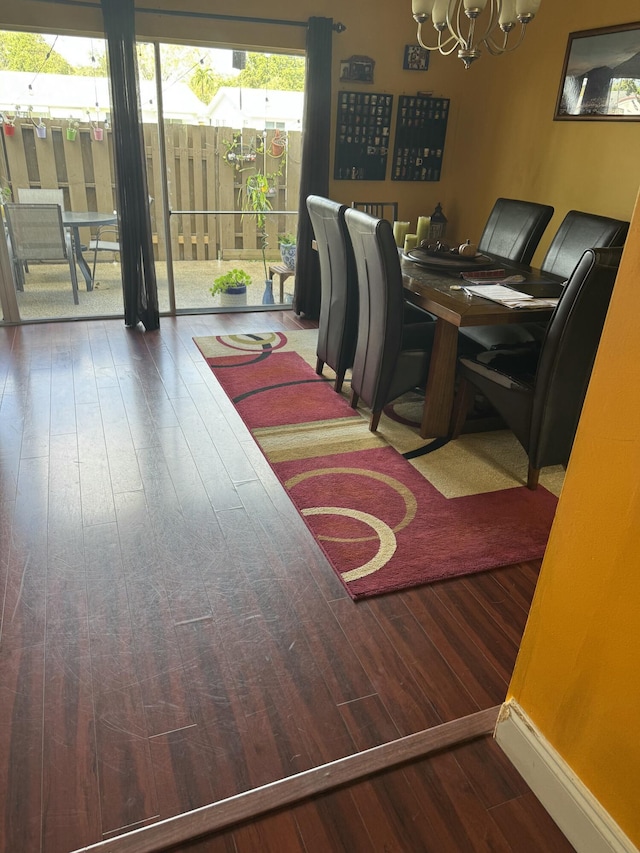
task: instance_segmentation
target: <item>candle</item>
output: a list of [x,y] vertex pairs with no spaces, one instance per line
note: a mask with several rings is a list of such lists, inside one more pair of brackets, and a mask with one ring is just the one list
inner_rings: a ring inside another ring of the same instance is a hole
[[396,245],[399,247],[403,247],[405,238],[409,230],[410,222],[406,221],[394,221],[393,226],[393,233]]
[[417,234],[406,234],[404,242],[404,251],[407,252],[417,247]]
[[418,217],[416,234],[417,238],[417,244],[419,247],[423,240],[428,239],[431,219],[431,217],[427,216]]

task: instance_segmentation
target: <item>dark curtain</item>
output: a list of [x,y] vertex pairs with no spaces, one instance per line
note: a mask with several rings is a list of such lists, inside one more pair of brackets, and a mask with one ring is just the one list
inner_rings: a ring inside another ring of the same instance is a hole
[[113,132],[118,204],[119,237],[124,297],[125,326],[134,327],[141,323],[146,330],[159,329],[159,311],[152,241],[147,180],[145,164],[136,55],[134,1],[130,0],[100,0],[107,42],[113,113]]
[[320,310],[320,274],[318,254],[312,247],[313,231],[306,205],[306,197],[311,194],[327,197],[329,184],[331,98],[332,42],[333,19],[329,18],[311,17],[308,23],[306,47],[306,62],[305,103],[303,125],[302,163],[301,167],[295,286],[293,305],[294,311],[310,319],[318,319]]

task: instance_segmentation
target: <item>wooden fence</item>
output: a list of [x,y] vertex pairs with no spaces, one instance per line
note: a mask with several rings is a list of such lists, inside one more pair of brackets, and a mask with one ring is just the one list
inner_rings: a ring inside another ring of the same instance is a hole
[[[260,257],[260,240],[255,215],[243,211],[246,178],[261,171],[269,180],[271,205],[274,211],[297,211],[301,153],[301,133],[228,128],[168,123],[165,128],[172,252],[174,260],[251,259]],[[68,137],[67,128],[58,121],[44,119],[39,131],[31,121],[16,124],[14,134],[1,136],[0,179],[3,187],[10,187],[14,201],[18,200],[18,188],[59,188],[63,190],[66,210],[111,212],[117,208],[112,132],[102,124],[79,127],[74,140]],[[145,124],[144,135],[149,193],[154,200],[150,208],[156,260],[166,259],[165,230],[162,224],[160,149],[157,124]],[[268,257],[277,257],[278,234],[297,231],[297,213],[267,215]],[[232,213],[178,213],[208,210]],[[89,239],[88,229],[81,237],[84,241]]]

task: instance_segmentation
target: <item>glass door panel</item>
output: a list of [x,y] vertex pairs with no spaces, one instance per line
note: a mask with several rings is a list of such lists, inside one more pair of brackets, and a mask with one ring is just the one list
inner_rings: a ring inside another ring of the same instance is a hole
[[[303,92],[241,87],[236,84],[234,64],[253,64],[249,53],[238,63],[238,51],[160,44],[158,54],[162,82],[155,109],[150,98],[143,107],[150,193],[159,196],[164,176],[170,212],[169,234],[160,219],[162,211],[156,203],[152,216],[161,308],[171,303],[172,286],[176,311],[202,311],[279,304],[281,296],[280,281],[286,284],[282,291],[283,304],[290,304],[293,293],[293,275],[276,276],[276,287],[267,285],[275,266],[282,263],[278,235],[296,233],[303,98]],[[244,294],[212,294],[210,290],[216,279],[234,269],[242,269],[252,279]],[[161,153],[155,141],[160,121],[166,176],[161,175],[154,147]],[[301,81],[304,62],[301,57],[284,57],[299,66]],[[162,281],[167,281],[166,296],[162,296]],[[151,46],[140,46],[142,53]]]
[[[2,144],[0,148],[0,181],[3,203],[60,203],[64,233],[71,237],[78,281],[78,304],[74,302],[69,261],[46,258],[11,263],[20,319],[26,321],[99,316],[119,316],[123,315],[122,287],[117,244],[115,178],[111,132],[111,111],[109,81],[106,70],[106,46],[103,40],[58,35],[0,31],[0,39],[4,47],[0,81],[0,113],[2,117]],[[10,217],[6,208],[3,219],[7,238]],[[96,238],[100,238],[100,251],[94,252]],[[108,239],[111,249],[102,247]]]

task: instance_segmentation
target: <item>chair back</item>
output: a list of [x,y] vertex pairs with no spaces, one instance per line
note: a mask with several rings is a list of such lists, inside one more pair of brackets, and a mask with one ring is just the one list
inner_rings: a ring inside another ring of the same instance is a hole
[[402,347],[404,308],[403,280],[398,250],[393,237],[392,226],[387,220],[376,218],[355,209],[346,209],[345,218],[353,247],[357,270],[359,297],[359,314],[358,337],[352,374],[352,388],[369,406],[380,397],[379,390],[390,386]]
[[629,222],[574,210],[570,210],[566,215],[551,242],[541,266],[541,270],[564,279],[568,279],[585,251],[590,248],[623,246],[629,227]]
[[589,249],[584,252],[567,283],[548,326],[541,350],[536,374],[528,451],[531,462],[537,469],[547,465],[564,463],[568,460],[591,374],[623,249],[619,247]]
[[13,258],[18,261],[41,260],[57,260],[68,259],[67,247],[60,206],[56,204],[24,204],[6,203],[4,207],[12,250]]
[[65,210],[64,201],[64,193],[62,189],[17,188],[18,202],[22,204],[58,204],[63,212]]
[[554,211],[552,206],[509,198],[498,198],[489,216],[478,244],[479,250],[518,263],[529,264]]
[[321,279],[321,300],[318,330],[317,356],[340,374],[352,366],[356,344],[358,323],[358,289],[354,254],[345,222],[346,206],[321,196],[309,195],[306,202],[318,250]]
[[376,218],[386,219],[392,223],[398,219],[398,202],[393,201],[373,202],[367,202],[353,201],[350,206],[355,209],[360,210]]

